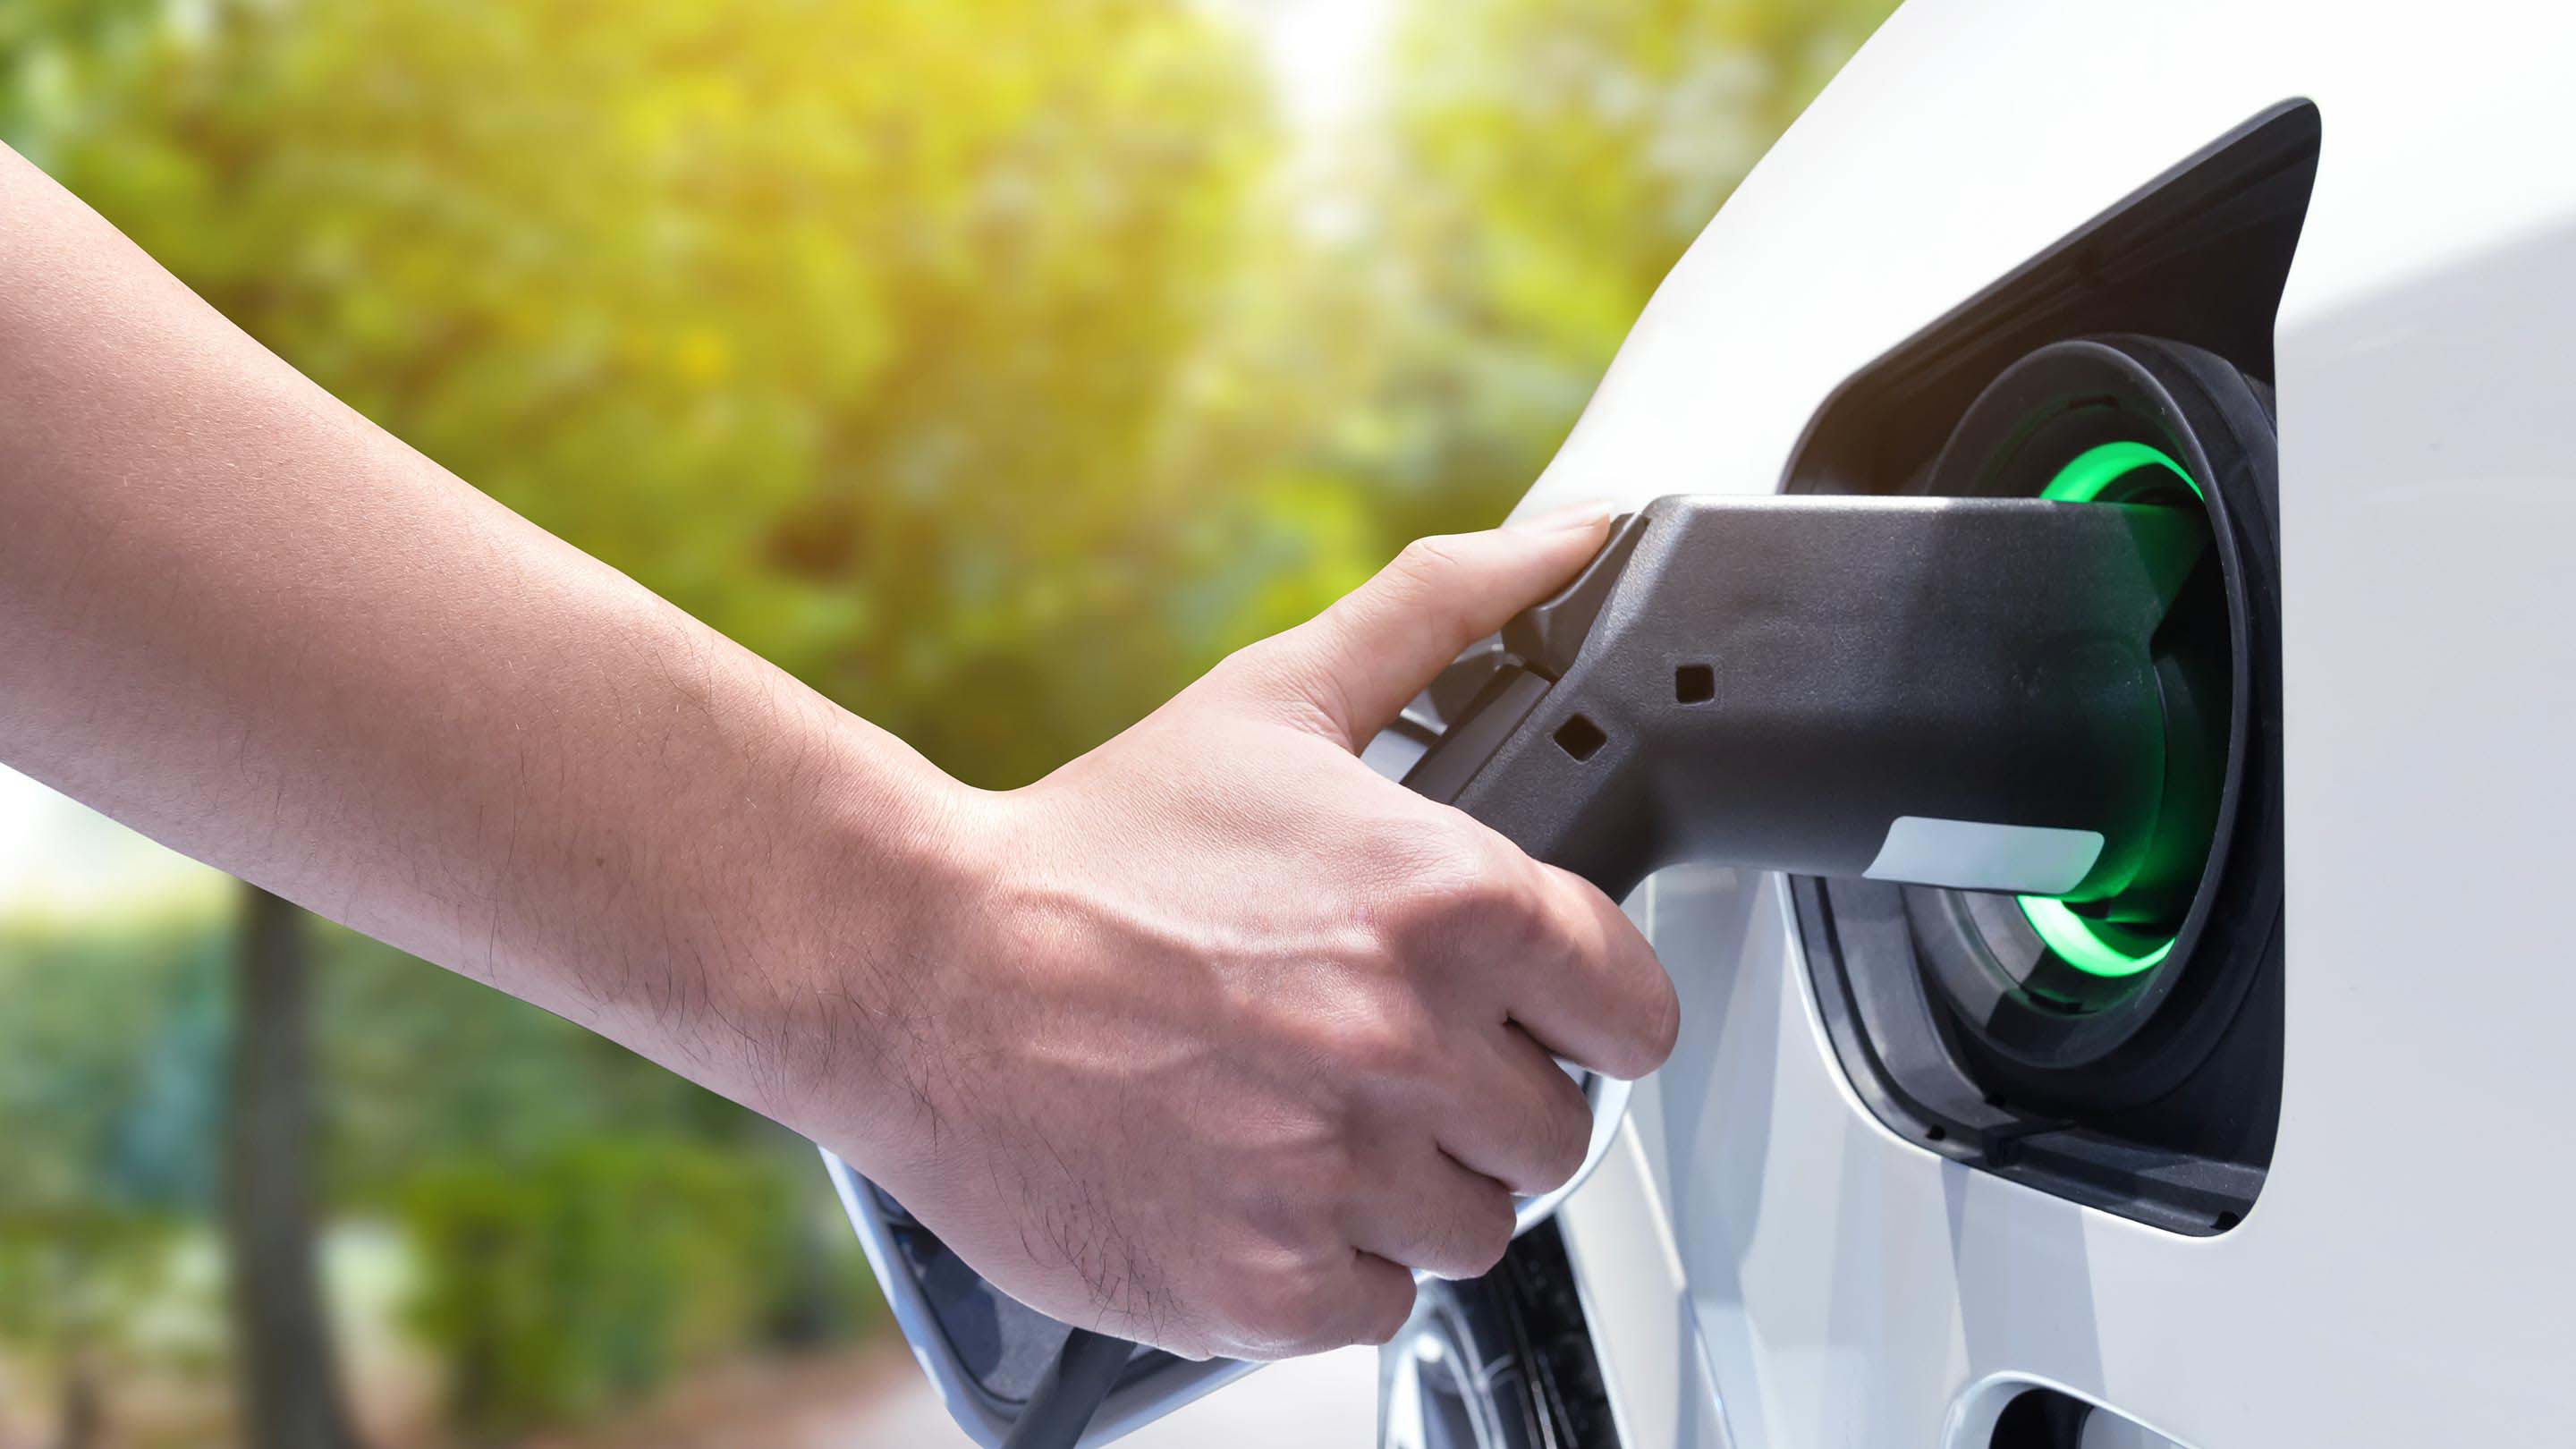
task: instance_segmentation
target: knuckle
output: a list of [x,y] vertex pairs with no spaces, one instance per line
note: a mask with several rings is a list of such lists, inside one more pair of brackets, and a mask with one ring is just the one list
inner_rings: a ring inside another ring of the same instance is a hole
[[1518,959],[1563,949],[1562,928],[1538,894],[1515,880],[1486,902],[1478,917],[1485,938],[1499,951]]
[[1408,800],[1405,808],[1389,810],[1364,822],[1360,840],[1384,865],[1393,879],[1409,883],[1440,882],[1468,879],[1481,873],[1483,862],[1464,839],[1456,817],[1418,800]]
[[1548,1191],[1570,1180],[1581,1167],[1589,1151],[1592,1132],[1591,1110],[1577,1090],[1552,1094],[1533,1135],[1538,1144],[1539,1167],[1545,1181],[1536,1191]]
[[1653,1061],[1650,1067],[1659,1066],[1668,1059],[1677,1046],[1682,1022],[1677,992],[1669,977],[1659,974],[1650,1024],[1650,1043],[1653,1048]]
[[1482,1195],[1462,1230],[1460,1247],[1469,1276],[1481,1276],[1501,1261],[1513,1240],[1516,1224],[1513,1206],[1509,1194],[1496,1190]]
[[1509,948],[1535,946],[1547,931],[1546,915],[1513,859],[1483,842],[1450,840],[1435,846],[1417,845],[1393,914],[1396,927],[1407,937],[1425,937],[1453,946],[1462,933]]
[[1230,686],[1248,692],[1263,693],[1275,690],[1283,676],[1291,672],[1288,641],[1293,635],[1279,635],[1246,644],[1227,654],[1202,677],[1212,685]]
[[1415,1288],[1408,1275],[1392,1274],[1385,1286],[1377,1291],[1378,1298],[1363,1317],[1355,1341],[1375,1345],[1385,1345],[1396,1336],[1411,1317],[1415,1304]]
[[1423,589],[1438,589],[1454,577],[1460,566],[1457,537],[1444,535],[1417,537],[1402,548],[1390,567],[1392,573],[1407,584]]
[[1655,969],[1645,987],[1644,1003],[1636,1041],[1636,1057],[1622,1074],[1631,1078],[1644,1076],[1662,1066],[1670,1057],[1678,1042],[1681,1020],[1677,994],[1669,977]]
[[1394,1265],[1343,1251],[1337,1259],[1309,1257],[1291,1269],[1243,1275],[1222,1295],[1228,1353],[1238,1358],[1277,1359],[1327,1351],[1355,1343],[1386,1343],[1411,1314],[1414,1298],[1411,1275]]
[[1457,536],[1426,536],[1407,543],[1381,576],[1388,594],[1410,615],[1431,620],[1449,632],[1463,634],[1467,612],[1456,584],[1465,570],[1466,561]]
[[1333,662],[1337,646],[1331,632],[1312,623],[1242,647],[1222,659],[1192,688],[1207,691],[1209,696],[1308,728],[1335,721],[1341,697]]
[[1350,1317],[1347,1288],[1327,1280],[1307,1279],[1281,1295],[1266,1326],[1268,1338],[1282,1351],[1292,1355],[1323,1351],[1343,1345],[1347,1337],[1344,1327]]
[[1603,1024],[1614,1029],[1596,1066],[1609,1075],[1631,1081],[1661,1068],[1676,1047],[1682,1020],[1673,982],[1651,956],[1643,956],[1603,981]]
[[1600,1053],[1600,1060],[1593,1064],[1604,1075],[1618,1080],[1633,1082],[1646,1076],[1662,1064],[1662,1058],[1654,1053],[1646,1038],[1642,1034],[1632,1033],[1604,1045]]
[[1228,1322],[1233,1345],[1237,1354],[1259,1357],[1297,1353],[1317,1334],[1325,1301],[1301,1275],[1288,1276],[1254,1275],[1239,1278],[1223,1293],[1221,1310]]

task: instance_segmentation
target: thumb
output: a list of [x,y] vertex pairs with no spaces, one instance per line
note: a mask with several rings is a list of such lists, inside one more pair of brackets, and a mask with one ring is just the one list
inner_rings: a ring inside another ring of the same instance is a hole
[[1418,539],[1368,582],[1277,641],[1299,666],[1293,671],[1313,705],[1352,750],[1361,747],[1465,648],[1561,587],[1596,553],[1606,538],[1612,508],[1602,502],[1559,510],[1489,531]]

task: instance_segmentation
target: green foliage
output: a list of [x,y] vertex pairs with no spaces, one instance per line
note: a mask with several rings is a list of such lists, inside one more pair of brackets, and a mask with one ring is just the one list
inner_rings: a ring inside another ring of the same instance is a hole
[[483,1435],[572,1418],[648,1391],[679,1367],[746,1345],[790,1346],[845,1337],[874,1321],[879,1301],[811,1147],[782,1130],[574,1025],[336,927],[318,926],[330,1193],[335,1202],[393,1212],[420,1257],[415,1325],[445,1363],[456,1423]]
[[614,1134],[562,1143],[527,1163],[462,1162],[416,1175],[406,1193],[403,1221],[422,1256],[426,1289],[416,1306],[416,1327],[445,1354],[456,1425],[473,1434],[494,1435],[569,1418],[656,1385],[674,1369],[756,1336],[775,1292],[791,1273],[792,1219],[814,1176],[812,1160],[800,1154],[793,1181],[780,1158],[727,1151],[686,1137]]
[[335,926],[314,922],[318,969],[314,980],[328,1197],[343,1204],[381,1208],[397,1205],[408,1177],[422,1168],[469,1160],[511,1168],[588,1138],[646,1129],[747,1150],[769,1135],[767,1127],[737,1107],[599,1037],[460,976],[429,969],[393,949]]
[[1213,650],[1208,620],[1165,607],[1191,524],[1224,513],[1259,461],[1211,456],[1175,381],[1215,345],[1270,144],[1265,102],[1239,46],[1184,0],[1071,5],[1058,0],[709,0],[635,7],[588,0],[307,0],[230,9],[214,31],[86,66],[42,140],[49,168],[195,288],[326,387],[488,491],[975,778],[1023,780],[1133,717]]
[[108,925],[7,924],[0,930],[0,1095],[0,1213],[38,1214],[92,1205],[149,1214],[203,1209],[214,1191],[212,1138],[220,1112],[218,1065],[223,1032],[222,947],[208,920],[182,917]]
[[135,1336],[142,1305],[171,1290],[171,1251],[183,1221],[204,1211],[212,1189],[210,1130],[220,1108],[213,1091],[221,1029],[220,961],[210,933],[185,921],[147,921],[105,930],[15,925],[0,935],[0,1120],[0,1347],[61,1374],[94,1371],[102,1360],[132,1360],[145,1349]]
[[1401,34],[1392,120],[1396,152],[1369,245],[1403,259],[1400,305],[1377,323],[1389,354],[1371,396],[1379,433],[1392,440],[1377,476],[1404,503],[1416,530],[1481,525],[1509,507],[1554,452],[1652,291],[1778,134],[1895,4],[1895,0],[1457,0],[1412,6]]
[[1489,314],[1496,332],[1595,378],[1656,285],[1773,141],[1894,6],[1889,0],[1465,0],[1419,10],[1403,49],[1410,74],[1397,119],[1410,156],[1403,170],[1424,183],[1408,193],[1423,244],[1449,260],[1438,287],[1449,308]]
[[[810,1146],[571,1024],[337,928],[315,925],[328,1199],[339,1210],[387,1215],[408,1229],[423,1337],[445,1362],[463,1425],[487,1432],[579,1414],[651,1389],[670,1371],[725,1350],[843,1338],[873,1322],[879,1303]],[[138,1368],[197,1373],[193,1340],[150,1331],[175,1294],[197,1292],[175,1256],[212,1216],[222,1132],[226,922],[201,911],[122,926],[10,926],[0,939],[0,1263],[0,1352],[57,1377]],[[217,1309],[192,1299],[184,1318],[193,1326]]]

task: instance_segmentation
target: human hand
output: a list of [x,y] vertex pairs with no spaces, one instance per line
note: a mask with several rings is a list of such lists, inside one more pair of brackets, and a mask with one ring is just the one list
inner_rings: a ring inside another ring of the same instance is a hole
[[909,1111],[851,1091],[797,1113],[797,1125],[855,1160],[991,1281],[1049,1315],[1188,1354],[1276,1358],[1391,1337],[1413,1304],[1412,1270],[1471,1277],[1496,1263],[1514,1230],[1511,1197],[1557,1187],[1582,1164],[1591,1127],[1588,1105],[1550,1053],[1616,1077],[1637,1077],[1665,1060],[1678,1026],[1673,990],[1642,936],[1597,889],[1529,857],[1463,813],[1408,792],[1360,765],[1355,751],[1463,647],[1560,585],[1600,546],[1605,520],[1599,514],[1418,543],[1375,579],[1309,624],[1243,650],[1126,733],[1030,788],[955,804],[956,897],[889,1019],[883,1067],[909,1091]]
[[1390,1334],[1412,1298],[1407,1268],[1465,1275],[1495,1262],[1511,1229],[1507,1190],[1547,1189],[1579,1166],[1587,1115],[1549,1051],[1620,1076],[1650,1070],[1670,1049],[1674,998],[1645,944],[1596,890],[1524,858],[1489,830],[1369,773],[1352,752],[1464,646],[1571,575],[1603,540],[1601,518],[1427,542],[1315,622],[1241,652],[1137,727],[1030,789],[992,796],[959,788],[912,750],[436,466],[294,373],[38,171],[0,145],[0,577],[0,760],[189,854],[382,940],[554,1011],[807,1133],[881,1181],[999,1286],[1051,1314],[1195,1354],[1275,1356]]

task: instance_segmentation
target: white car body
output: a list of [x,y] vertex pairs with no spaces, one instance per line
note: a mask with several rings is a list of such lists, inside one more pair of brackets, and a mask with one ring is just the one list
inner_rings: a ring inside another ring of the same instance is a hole
[[[2576,604],[2576,455],[2563,435],[2576,406],[2576,10],[2476,0],[2428,11],[2304,0],[2178,0],[2118,7],[2079,0],[1912,0],[1882,28],[1745,182],[1663,285],[1524,511],[1607,497],[1635,509],[1667,494],[1775,492],[1845,384],[2036,257],[2063,256],[2080,293],[2092,256],[2052,248],[2262,115],[2298,114],[2314,175],[2264,360],[2278,413],[2278,748],[2264,747],[2278,783],[2281,935],[2260,929],[2278,999],[2277,1125],[2249,1207],[2190,1224],[2085,1205],[1891,1129],[1846,1066],[1787,880],[1693,866],[1655,875],[1630,899],[1677,983],[1685,1021],[1673,1061],[1636,1089],[1559,1218],[1612,1421],[1625,1449],[1998,1449],[1997,1416],[2035,1386],[2099,1408],[2076,1432],[2092,1448],[2509,1445],[2576,1442],[2576,1270],[2565,1110],[2576,1094],[2576,975],[2553,918],[2560,872],[2576,866],[2576,642],[2561,612]],[[1010,1310],[843,1168],[838,1173],[900,1322],[962,1425],[997,1444],[1018,1410],[986,1388],[942,1313],[981,1327]],[[1235,1377],[1245,1366],[1154,1362],[1133,1360],[1084,1440],[1101,1443]],[[1389,1443],[1432,1443],[1404,1366],[1443,1361],[1436,1343],[1390,1355]]]
[[1848,375],[2057,239],[2268,106],[2306,97],[2323,118],[2318,176],[2277,320],[2286,897],[2284,1070],[2277,1145],[2259,1201],[2230,1232],[2185,1237],[1951,1162],[1881,1125],[1836,1063],[1779,878],[1700,868],[1666,871],[1632,900],[1677,982],[1686,1022],[1672,1063],[1638,1088],[1616,1146],[1561,1216],[1623,1444],[1778,1449],[1987,1445],[1996,1409],[2024,1384],[2051,1385],[2188,1446],[2534,1444],[2576,1440],[2576,1266],[2565,1106],[2576,1095],[2575,978],[2551,908],[2575,855],[2576,640],[2564,623],[2576,596],[2576,464],[2563,433],[2576,412],[2576,10],[2475,0],[2440,8],[2197,0],[2118,6],[2062,0],[1911,0],[1789,131],[1669,276],[1525,510],[1592,498],[1774,490],[1809,418]]

